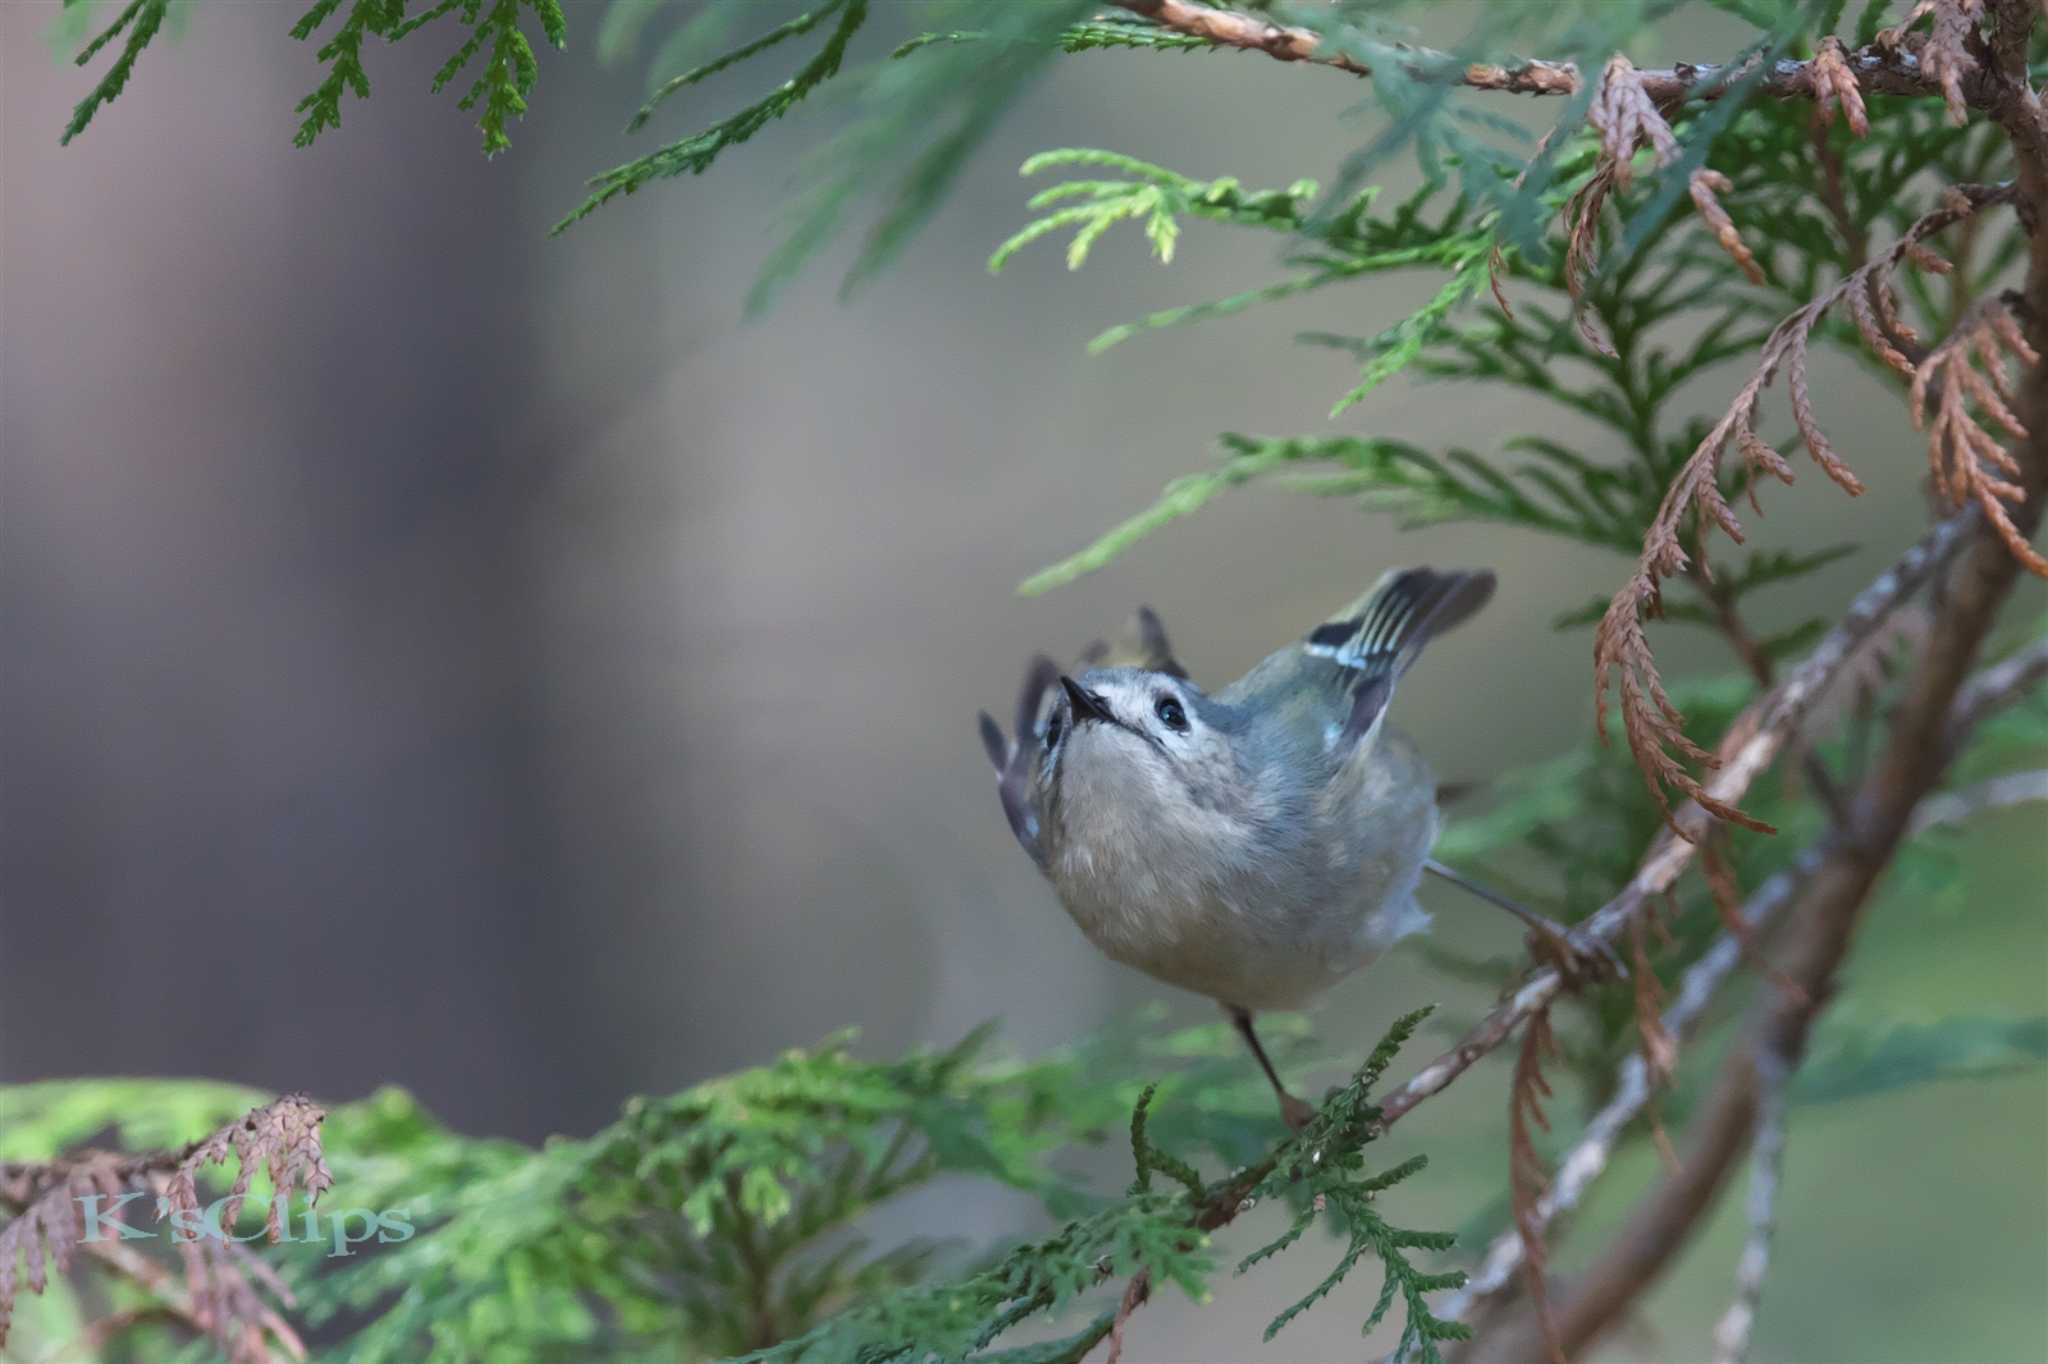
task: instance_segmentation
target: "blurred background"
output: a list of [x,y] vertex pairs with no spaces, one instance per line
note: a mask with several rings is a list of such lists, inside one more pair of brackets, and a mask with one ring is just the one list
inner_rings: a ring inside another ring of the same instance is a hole
[[[643,92],[641,69],[602,69],[591,52],[596,5],[572,3],[572,51],[544,52],[533,114],[506,156],[484,163],[471,121],[429,88],[434,42],[371,51],[375,95],[308,152],[289,145],[315,62],[273,6],[206,4],[70,149],[56,137],[89,82],[45,42],[57,5],[4,0],[0,36],[0,1080],[106,1073],[199,1074],[344,1098],[396,1081],[462,1129],[531,1138],[601,1126],[629,1093],[671,1090],[855,1023],[871,1055],[951,1040],[990,1016],[1022,1053],[1062,1044],[1169,992],[1096,956],[1010,839],[972,725],[977,707],[1005,715],[1030,652],[1068,653],[1150,601],[1199,679],[1218,686],[1397,563],[1491,564],[1504,574],[1496,605],[1436,652],[1396,710],[1448,780],[1478,780],[1577,743],[1590,726],[1589,637],[1547,622],[1619,580],[1624,561],[1525,535],[1458,527],[1405,536],[1348,505],[1256,491],[1229,497],[1076,585],[1027,601],[1013,587],[1210,459],[1218,431],[1314,432],[1350,377],[1342,355],[1291,344],[1300,329],[1372,332],[1434,287],[1424,276],[1083,353],[1102,326],[1272,277],[1274,244],[1194,225],[1169,269],[1113,234],[1074,276],[1047,242],[990,278],[987,252],[1025,219],[1017,163],[1046,146],[1105,145],[1191,173],[1275,184],[1330,171],[1362,137],[1344,79],[1249,58],[1096,54],[1063,62],[1006,121],[903,263],[844,305],[829,259],[757,324],[740,317],[794,162],[836,116],[823,108],[772,126],[703,179],[655,187],[548,241],[583,178],[741,98],[712,86],[633,141],[618,132]],[[1792,1126],[1779,1256],[1757,1357],[1804,1361],[2048,1359],[2048,1084],[2038,1072],[1810,1111]],[[1851,1008],[1900,1019],[2048,1011],[2048,846],[2038,808],[1988,821],[1973,839],[1968,912],[1937,917],[1895,896],[1875,917],[1854,963]],[[1922,522],[1915,439],[1868,378],[1839,363],[1817,385],[1835,435],[1873,487],[1854,505],[1812,479],[1773,497],[1760,536],[1814,514],[1866,546],[1782,602],[1786,617],[1834,611]],[[1269,1349],[1257,1332],[1314,1265],[1281,1266],[1196,1309],[1171,1300],[1132,1343],[1136,1359],[1351,1358],[1355,1315],[1312,1312]],[[1403,1128],[1439,1162],[1415,1199],[1454,1222],[1503,1188],[1504,1072],[1465,1084]],[[1613,1357],[1689,1359],[1725,1301],[1741,1212],[1732,1198]],[[1339,425],[1476,448],[1528,423],[1511,396],[1395,383]],[[1316,1014],[1320,1034],[1364,1041],[1426,998],[1476,1009],[1486,996],[1397,954]],[[1430,888],[1443,938],[1468,951],[1512,950],[1498,915]],[[1018,1228],[1015,1204],[977,1197],[919,1211],[927,1229],[986,1239]],[[1626,1168],[1586,1221],[1616,1218],[1648,1168]],[[1710,646],[1674,635],[1667,658],[1699,666]],[[1173,1023],[1207,1021],[1208,1004],[1173,995]]]

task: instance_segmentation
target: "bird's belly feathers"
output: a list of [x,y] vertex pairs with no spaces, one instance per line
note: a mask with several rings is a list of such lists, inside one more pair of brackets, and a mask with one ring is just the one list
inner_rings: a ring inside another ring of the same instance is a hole
[[1211,929],[1199,942],[1150,936],[1136,939],[1089,934],[1107,955],[1160,981],[1232,1005],[1255,1011],[1301,1008],[1377,956],[1379,951],[1356,939],[1335,951],[1319,951],[1300,943],[1276,942],[1256,932],[1228,931],[1247,927],[1239,915],[1221,932]]
[[1297,1008],[1375,959],[1392,943],[1429,925],[1414,896],[1435,830],[1434,805],[1426,805],[1385,846],[1307,849],[1305,855],[1351,869],[1341,880],[1326,874],[1304,874],[1301,866],[1279,879],[1242,873],[1205,883],[1178,867],[1132,858],[1095,857],[1086,848],[1070,848],[1051,870],[1063,904],[1090,941],[1108,956],[1166,983],[1250,1010]]

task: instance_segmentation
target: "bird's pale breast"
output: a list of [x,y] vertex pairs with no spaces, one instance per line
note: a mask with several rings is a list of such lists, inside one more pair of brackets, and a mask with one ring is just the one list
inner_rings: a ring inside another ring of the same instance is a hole
[[1085,827],[1067,831],[1049,869],[1063,904],[1086,935],[1104,954],[1170,984],[1251,1010],[1300,1007],[1429,921],[1413,898],[1436,827],[1432,777],[1411,744],[1388,731],[1312,795],[1297,803],[1294,833],[1276,841],[1256,811],[1181,810],[1167,819],[1139,800],[1107,812],[1099,804]]

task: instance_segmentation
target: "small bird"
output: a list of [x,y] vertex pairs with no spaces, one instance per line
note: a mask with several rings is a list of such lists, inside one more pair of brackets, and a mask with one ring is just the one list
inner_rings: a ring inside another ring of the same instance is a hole
[[1016,709],[1014,743],[985,711],[979,725],[1010,826],[1089,941],[1112,959],[1221,1003],[1270,1080],[1288,1126],[1299,1129],[1314,1111],[1284,1086],[1254,1031],[1255,1011],[1298,1008],[1431,922],[1415,895],[1427,869],[1513,913],[1556,942],[1565,931],[1507,899],[1476,886],[1429,859],[1438,828],[1437,784],[1414,743],[1385,724],[1395,686],[1432,639],[1473,616],[1494,594],[1493,573],[1415,568],[1391,571],[1354,604],[1212,696],[1194,684],[1173,654],[1156,613],[1139,608],[1136,657],[1124,664],[1092,645],[1077,678],[1041,656],[1033,660]]

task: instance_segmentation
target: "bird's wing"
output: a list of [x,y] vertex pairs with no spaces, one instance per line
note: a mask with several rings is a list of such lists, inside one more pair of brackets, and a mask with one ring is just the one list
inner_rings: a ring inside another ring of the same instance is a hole
[[1392,696],[1395,683],[1414,662],[1428,641],[1472,616],[1491,598],[1496,577],[1487,570],[1438,570],[1420,567],[1390,571],[1341,615],[1317,627],[1297,645],[1278,652],[1220,698],[1266,710],[1291,710],[1313,701],[1327,735],[1326,747],[1338,755],[1354,748],[1374,730]]

